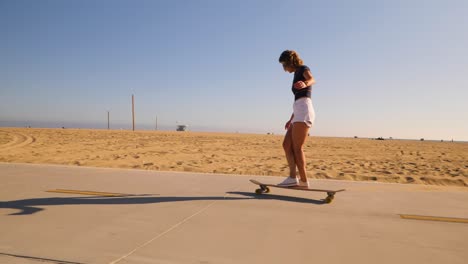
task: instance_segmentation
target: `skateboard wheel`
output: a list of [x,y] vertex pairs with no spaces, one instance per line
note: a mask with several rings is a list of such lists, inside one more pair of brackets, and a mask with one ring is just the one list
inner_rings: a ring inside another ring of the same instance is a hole
[[334,197],[335,196],[329,196],[325,199],[325,203],[331,203],[333,201]]
[[269,193],[270,191],[271,190],[267,187],[265,187],[264,191],[263,189],[264,193]]
[[263,190],[261,189],[256,189],[255,192],[257,194],[262,194],[263,192]]

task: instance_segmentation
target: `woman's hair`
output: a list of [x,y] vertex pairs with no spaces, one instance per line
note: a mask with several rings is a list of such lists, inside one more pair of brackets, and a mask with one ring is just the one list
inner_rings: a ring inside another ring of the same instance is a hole
[[286,64],[286,65],[295,67],[296,68],[303,65],[303,61],[299,56],[299,55],[296,51],[290,50],[286,50],[284,51],[283,51],[279,58],[279,62],[282,63]]

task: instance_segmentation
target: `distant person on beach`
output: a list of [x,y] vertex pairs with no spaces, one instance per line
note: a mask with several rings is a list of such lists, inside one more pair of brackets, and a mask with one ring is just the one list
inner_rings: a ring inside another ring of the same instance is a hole
[[[289,121],[286,122],[285,128],[287,131],[283,142],[283,146],[290,171],[289,176],[284,181],[279,184],[280,186],[291,187],[295,186],[307,188],[309,185],[306,173],[306,165],[305,156],[303,151],[303,147],[309,132],[309,130],[312,126],[315,118],[315,114],[311,98],[312,86],[315,82],[308,66],[304,65],[302,60],[299,56],[297,52],[290,50],[286,50],[280,55],[279,62],[283,65],[283,69],[287,72],[294,73],[294,77],[292,87],[292,91],[294,95],[293,113]],[[296,167],[298,168],[300,179],[297,178],[296,171]]]

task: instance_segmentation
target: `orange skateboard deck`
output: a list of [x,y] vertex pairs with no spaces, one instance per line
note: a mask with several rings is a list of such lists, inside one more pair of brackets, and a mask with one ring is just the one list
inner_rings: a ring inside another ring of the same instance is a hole
[[261,187],[254,192],[258,194],[269,193],[270,191],[269,187],[281,188],[286,189],[298,190],[307,191],[322,192],[326,192],[328,196],[324,199],[325,203],[330,203],[333,201],[335,193],[345,191],[345,189],[336,190],[316,189],[307,188],[295,187],[286,187],[273,184],[268,184],[262,183],[252,179],[249,181]]

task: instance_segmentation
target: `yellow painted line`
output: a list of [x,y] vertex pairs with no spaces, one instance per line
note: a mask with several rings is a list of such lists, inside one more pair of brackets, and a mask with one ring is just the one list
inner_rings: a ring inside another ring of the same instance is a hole
[[100,196],[115,197],[124,196],[128,196],[128,194],[115,193],[101,192],[89,191],[71,190],[59,189],[55,189],[57,190],[48,190],[45,192],[58,193],[77,194],[85,195]]
[[446,217],[426,216],[410,215],[406,215],[400,214],[400,217],[403,219],[423,220],[430,221],[438,221],[447,222],[464,223],[468,223],[468,219],[464,218],[456,218]]

